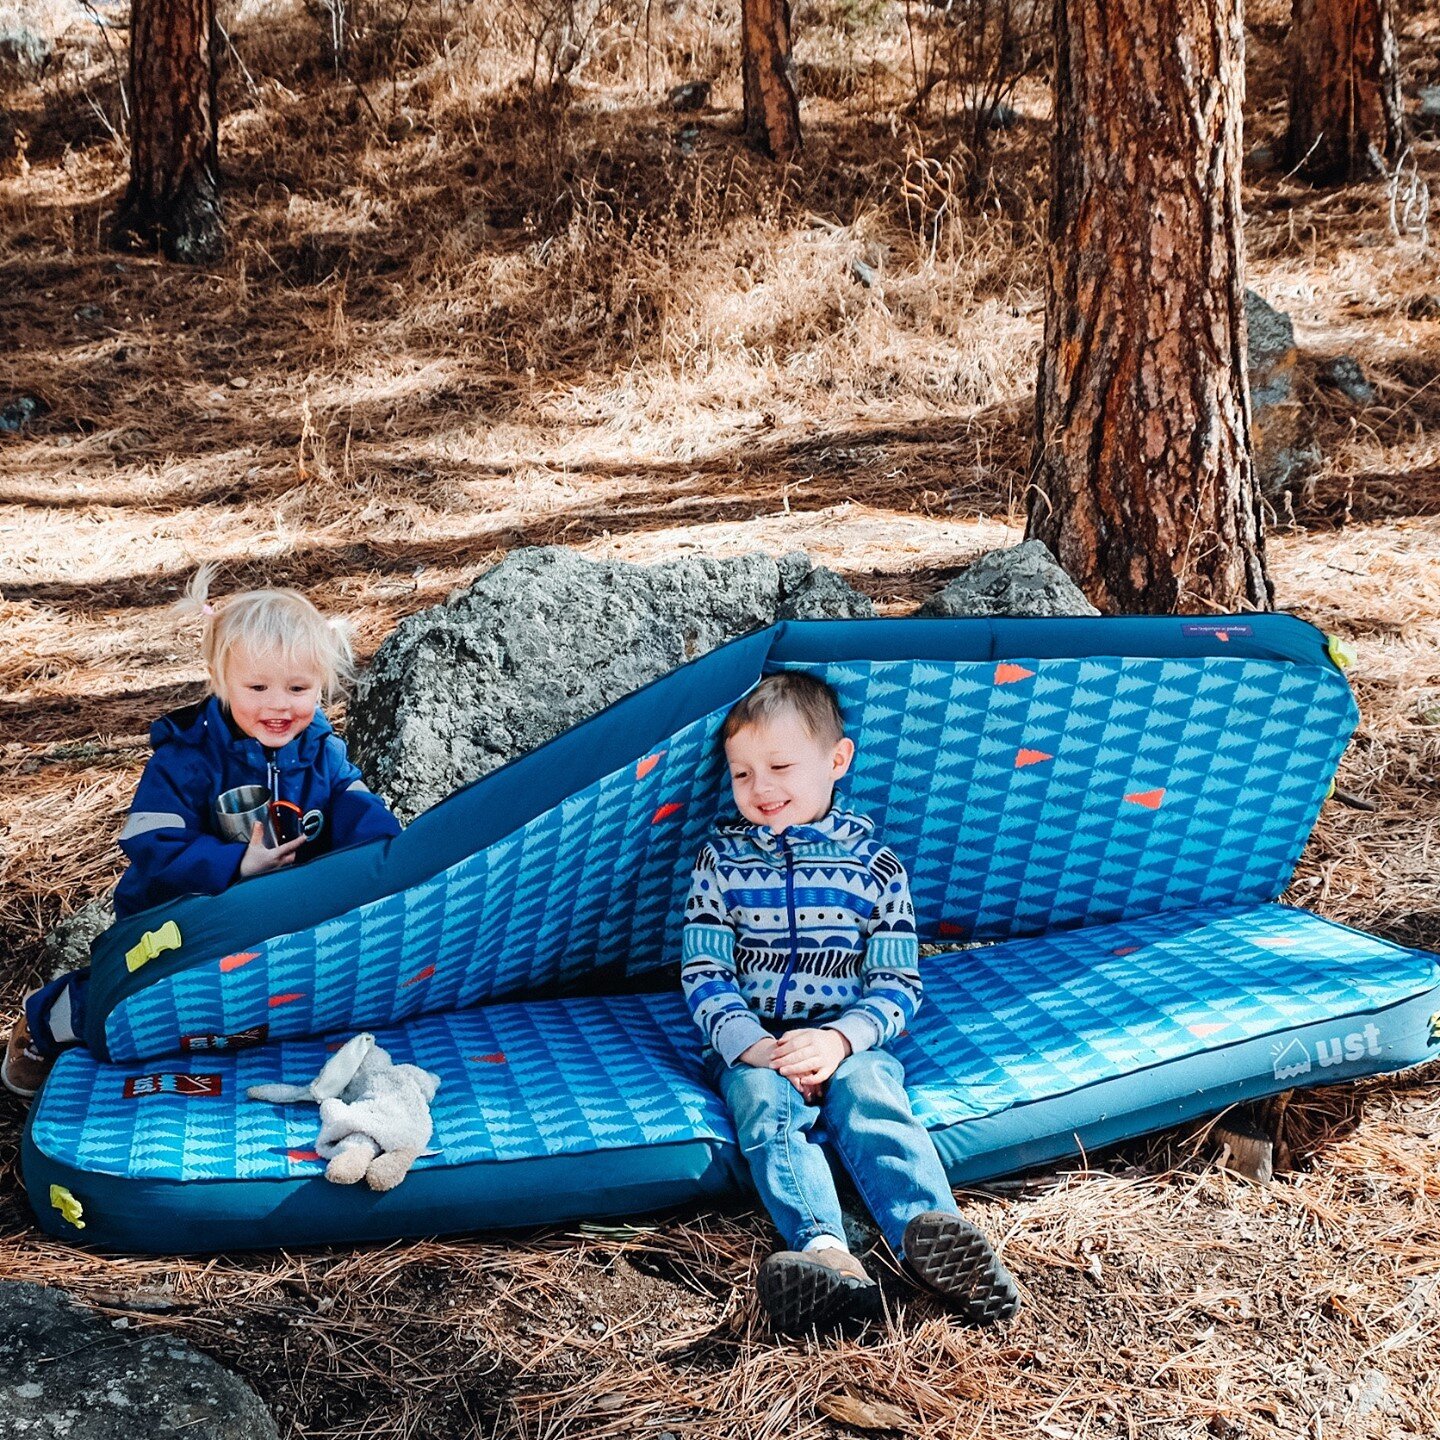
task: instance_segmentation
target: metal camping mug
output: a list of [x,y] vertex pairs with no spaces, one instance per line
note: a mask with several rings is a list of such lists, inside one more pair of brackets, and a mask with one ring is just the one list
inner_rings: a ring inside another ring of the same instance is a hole
[[256,821],[262,824],[262,838],[266,848],[274,848],[279,842],[271,815],[271,803],[269,793],[263,785],[246,785],[233,788],[222,793],[215,802],[215,815],[220,836],[224,840],[248,844]]

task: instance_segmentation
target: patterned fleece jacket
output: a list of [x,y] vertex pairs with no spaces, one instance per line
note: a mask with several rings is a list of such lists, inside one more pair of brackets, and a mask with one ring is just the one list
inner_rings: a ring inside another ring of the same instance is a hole
[[921,1003],[917,940],[906,872],[894,853],[874,839],[869,818],[833,809],[818,821],[779,832],[742,822],[721,826],[696,859],[682,934],[682,985],[690,1010],[709,1043],[728,1065],[770,1032],[763,1022],[813,1023],[842,1032],[854,1052],[886,1044],[905,1030]]

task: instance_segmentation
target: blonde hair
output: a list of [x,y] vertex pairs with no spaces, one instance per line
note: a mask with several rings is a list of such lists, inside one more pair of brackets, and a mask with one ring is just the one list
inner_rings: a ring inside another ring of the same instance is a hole
[[837,696],[830,685],[816,676],[802,671],[785,671],[767,677],[730,709],[723,723],[720,739],[722,746],[747,726],[770,724],[779,714],[790,713],[796,715],[812,738],[826,744],[837,743],[844,738],[844,722]]
[[304,595],[294,589],[261,589],[242,592],[213,603],[208,596],[218,567],[211,562],[200,567],[174,608],[180,613],[202,616],[201,652],[213,692],[227,704],[226,677],[235,653],[243,650],[254,656],[278,656],[286,662],[311,668],[320,676],[322,695],[327,700],[354,680],[355,667],[349,622],[339,619],[326,619]]

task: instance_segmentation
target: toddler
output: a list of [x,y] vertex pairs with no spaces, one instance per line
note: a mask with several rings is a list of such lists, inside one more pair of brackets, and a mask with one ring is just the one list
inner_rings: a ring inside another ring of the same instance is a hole
[[[207,597],[215,566],[201,567],[178,608],[203,616],[202,652],[212,692],[205,700],[164,715],[151,726],[152,756],[143,771],[119,843],[130,863],[115,891],[114,910],[119,919],[187,894],[217,894],[238,881],[261,875],[328,851],[399,833],[399,826],[382,801],[368,789],[318,705],[354,675],[352,650],[345,622],[328,621],[297,591],[268,589],[243,592],[212,606]],[[66,973],[26,996],[23,1011],[10,1036],[0,1075],[9,1090],[28,1099],[39,1088],[60,1050],[82,1041],[88,969]],[[282,844],[267,848],[260,822],[253,826],[248,843],[224,838],[217,829],[215,803],[223,791],[256,784],[298,818],[302,833]]]
[[884,1047],[905,1029],[921,1004],[918,947],[906,872],[896,856],[875,837],[870,819],[832,807],[835,786],[854,756],[833,690],[814,676],[790,671],[769,677],[730,710],[721,732],[735,800],[744,821],[721,826],[696,859],[683,930],[682,982],[687,1002],[705,1038],[707,1074],[728,1105],[758,1192],[787,1247],[767,1258],[756,1275],[761,1301],[775,1330],[793,1335],[870,1318],[879,1312],[879,1288],[847,1248],[835,1182],[820,1138],[827,1138],[887,1240],[913,1277],[951,1302],[972,1323],[1007,1321],[1019,1306],[1014,1283],[982,1233],[961,1218],[932,1139],[911,1113],[902,1064]]

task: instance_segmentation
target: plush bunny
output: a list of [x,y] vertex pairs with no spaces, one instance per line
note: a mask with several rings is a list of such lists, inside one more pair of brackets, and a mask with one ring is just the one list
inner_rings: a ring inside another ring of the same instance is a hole
[[388,1052],[376,1044],[373,1034],[361,1033],[344,1044],[309,1085],[268,1084],[249,1087],[247,1093],[251,1099],[281,1104],[310,1102],[319,1105],[321,1128],[315,1150],[329,1161],[325,1178],[340,1184],[354,1184],[363,1178],[374,1191],[387,1191],[399,1184],[434,1132],[429,1106],[440,1085],[439,1077],[414,1065],[393,1063]]

